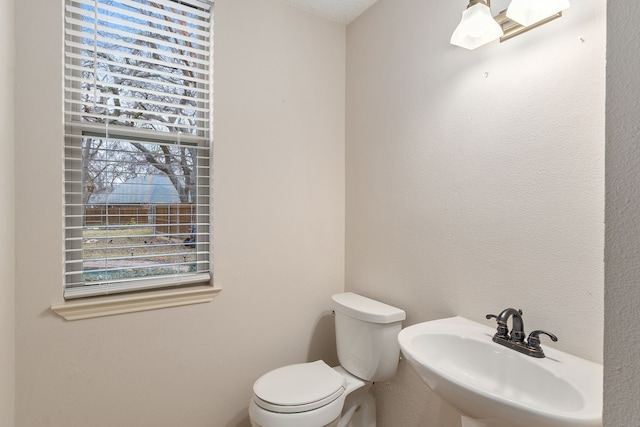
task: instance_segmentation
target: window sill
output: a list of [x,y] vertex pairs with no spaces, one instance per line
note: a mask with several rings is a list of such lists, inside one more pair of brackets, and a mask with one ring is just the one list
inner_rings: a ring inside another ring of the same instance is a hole
[[133,294],[99,297],[80,300],[68,301],[61,304],[51,306],[51,310],[66,320],[77,320],[107,316],[135,312],[209,302],[223,289],[218,287],[208,286],[193,287],[154,291],[141,294]]

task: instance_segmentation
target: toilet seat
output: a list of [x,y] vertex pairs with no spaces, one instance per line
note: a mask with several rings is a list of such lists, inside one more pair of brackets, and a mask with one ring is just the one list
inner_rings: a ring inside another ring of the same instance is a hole
[[266,373],[255,382],[253,389],[255,403],[260,407],[268,411],[279,413],[297,413],[311,411],[325,406],[339,398],[345,391],[347,384],[346,378],[320,360],[320,361],[285,366]]

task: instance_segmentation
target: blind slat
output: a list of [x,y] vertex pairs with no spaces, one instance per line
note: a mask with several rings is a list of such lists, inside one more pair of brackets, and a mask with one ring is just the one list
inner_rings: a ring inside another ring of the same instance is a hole
[[[105,76],[118,77],[127,81],[135,81],[146,80],[147,84],[158,85],[158,86],[165,85],[168,87],[190,90],[198,86],[186,86],[162,80],[152,80],[153,78],[158,79],[162,77],[205,85],[209,82],[206,79],[190,77],[182,75],[177,75],[176,72],[181,72],[181,69],[177,67],[172,63],[167,63],[165,67],[174,69],[171,71],[162,71],[158,69],[153,70],[146,67],[141,67],[128,64],[125,68],[120,61],[98,60],[98,66],[111,65],[116,68],[109,68],[109,71],[102,68],[94,68],[86,66],[81,67],[70,65],[66,67],[95,76]],[[81,55],[69,54],[68,57],[75,57],[79,59],[86,59],[89,63],[94,58],[84,57]],[[85,78],[86,83],[94,83],[94,79],[89,79]],[[139,75],[135,74],[128,74],[137,71],[144,74]],[[119,71],[112,71],[117,68]],[[197,75],[202,75],[198,72]],[[121,58],[125,60],[128,58]]]
[[90,286],[84,286],[82,282],[69,284],[65,290],[65,299],[72,299],[83,298],[92,296],[107,295],[135,291],[150,290],[162,288],[187,286],[196,284],[207,283],[211,282],[211,275],[207,272],[195,274],[170,276],[161,278],[153,278],[136,280],[135,283],[129,282],[105,282],[98,285]]
[[[95,82],[95,80],[84,77],[67,76],[65,79],[68,85],[83,85],[86,87],[74,90],[78,93],[89,90],[88,87],[90,86],[95,89],[102,88],[113,90],[117,89],[125,91],[130,90],[155,97],[162,96],[169,98],[176,98],[182,100],[193,100],[194,96],[186,96],[179,93],[167,92],[162,92],[154,88],[156,85],[139,88],[117,83],[107,85],[103,83]],[[195,93],[195,97],[199,103],[209,103],[207,96],[210,91],[207,86],[190,88],[190,93]],[[122,76],[111,72],[101,74],[105,78],[121,77]],[[165,85],[165,91],[167,88],[176,89],[180,86],[167,82]],[[74,69],[81,72],[81,68],[69,67],[73,73]],[[133,78],[125,81],[137,81],[137,79]]]
[[[180,133],[159,132],[155,130],[141,129],[124,126],[84,122],[67,122],[67,131],[64,136],[67,137],[67,148],[81,150],[76,144],[86,135],[94,136],[126,142],[130,142],[142,139],[153,141],[157,144],[171,146],[186,144],[190,144],[207,152],[210,149],[207,143],[209,139],[206,136]],[[81,128],[82,132],[74,132],[70,133],[68,129],[74,129]]]
[[[146,52],[157,54],[161,54],[166,57],[176,60],[183,60],[187,57],[190,62],[196,63],[204,67],[207,67],[209,63],[208,59],[209,55],[197,49],[186,49],[186,47],[180,50],[178,54],[157,47],[154,49],[150,49]],[[66,40],[65,43],[68,47],[77,49],[78,50],[87,50],[87,47],[75,42],[71,40]],[[123,41],[119,41],[119,45],[124,48],[131,49],[136,49],[140,47],[135,44]],[[113,41],[98,34],[95,41],[102,43],[112,43]],[[68,34],[74,37],[74,39],[83,35],[81,31],[68,30]]]
[[[212,1],[204,0],[181,0],[181,2],[195,7],[196,9],[193,10],[193,13],[197,14],[205,19],[210,19],[210,14],[208,12],[211,8]],[[168,7],[172,7],[174,2],[171,0],[155,0],[155,2],[163,5]],[[202,9],[203,11],[198,10]]]
[[[200,69],[206,69],[207,61],[200,60],[194,62],[190,52],[185,52],[181,54],[177,54],[165,51],[159,55],[156,50],[149,50],[141,52],[123,50],[124,46],[119,44],[117,50],[98,46],[89,49],[83,48],[81,44],[72,41],[68,41],[64,43],[70,48],[76,48],[79,52],[68,52],[65,57],[79,59],[84,61],[83,67],[87,67],[91,65],[95,65],[98,71],[104,69],[103,65],[111,65],[122,68],[149,72],[153,70],[151,67],[134,67],[131,63],[145,63],[178,70],[184,74],[179,77],[185,80],[195,80],[185,75],[184,71],[191,73]],[[105,58],[113,58],[110,60]]]
[[[160,29],[156,26],[152,26],[157,33],[164,36],[171,36],[176,33],[172,29],[178,30],[184,34],[180,37],[189,37],[192,41],[209,35],[208,31],[196,28],[206,25],[203,21],[196,25],[187,26],[180,23],[187,20],[188,16],[172,13],[170,8],[163,8],[145,7],[144,2],[130,2],[126,0],[122,0],[113,3],[128,7],[113,7],[104,2],[98,2],[100,5],[97,10],[93,7],[94,1],[81,2],[90,9],[67,5],[66,9],[68,13],[76,14],[85,18],[83,22],[87,25],[98,29],[102,28],[111,30],[118,29],[120,34],[135,33],[126,29],[129,28],[144,31],[148,30],[148,26],[155,24],[168,30]],[[152,16],[162,14],[163,20]],[[124,17],[116,19],[115,14]],[[137,22],[146,22],[146,26]],[[195,19],[192,23],[198,23]]]
[[[167,20],[162,20],[149,16],[158,13],[158,8],[139,1],[120,0],[117,4],[123,7],[112,6],[102,2],[97,13],[98,18],[108,18],[113,14],[127,15],[139,19],[145,19],[158,24],[166,26],[169,21],[174,28],[181,31],[190,31],[203,37],[208,37],[208,31],[196,31],[195,27],[204,27],[208,26],[207,20],[179,13],[172,12],[171,8],[166,8],[161,11]],[[66,11],[86,16],[92,20],[96,15],[94,7],[93,9],[94,0],[89,1],[79,1],[80,7],[68,5]],[[148,14],[141,14],[141,11],[148,12]],[[184,24],[191,24],[190,26]]]
[[[76,25],[81,27],[85,30],[84,33],[71,30],[74,32],[67,32],[67,40],[81,40],[81,36],[86,37],[91,36],[95,37],[94,30],[86,27],[84,22],[76,18],[67,18],[66,21],[68,25]],[[135,41],[142,42],[146,42],[150,43],[149,51],[153,51],[154,49],[167,50],[171,51],[173,47],[168,41],[162,40],[158,40],[142,35],[138,35]],[[183,51],[192,53],[202,57],[208,57],[210,56],[209,52],[205,51],[201,48],[188,46],[181,46],[180,50]],[[111,39],[106,37],[101,37],[97,40],[103,43],[108,44],[112,44],[115,42]],[[210,47],[210,42],[204,41],[200,41],[201,46],[204,48]],[[85,47],[91,49],[93,47],[90,45]],[[74,35],[77,37],[70,37]],[[130,46],[132,44],[127,42]],[[124,44],[123,47],[127,47]]]
[[[195,126],[187,123],[180,124],[180,127],[192,129],[207,129],[208,119],[202,118],[195,116],[163,111],[151,112],[145,111],[144,116],[149,118],[145,120],[131,118],[140,110],[135,105],[131,107],[125,106],[121,106],[114,108],[111,104],[103,102],[92,102],[91,107],[105,110],[116,109],[121,113],[132,113],[124,116],[119,115],[105,114],[81,114],[82,117],[90,117],[101,116],[99,117],[121,118],[125,121],[134,120],[138,122],[151,123],[157,123],[158,118],[163,119],[169,118],[191,120],[199,124]],[[67,101],[71,104],[87,105],[81,101]],[[167,122],[166,125],[177,126],[177,122]],[[185,106],[184,110],[191,110],[190,106]],[[163,104],[154,103],[154,105],[158,105],[162,106]]]
[[[187,9],[192,15],[196,15],[204,21],[210,21],[211,14],[208,12],[210,9],[212,1],[208,0],[180,0],[180,2],[195,7]],[[165,7],[165,10],[170,10],[177,6],[176,5],[174,0],[153,0],[153,4],[158,4]],[[93,5],[96,0],[72,0],[67,3],[70,4],[80,4]],[[125,4],[129,4],[132,2],[136,2],[136,0],[124,0],[119,3]],[[144,4],[149,4],[149,1],[145,1]],[[175,13],[174,11],[169,13]]]
[[[67,75],[65,79],[68,85],[81,85],[84,91],[88,91],[89,86],[96,89],[101,87],[107,89],[114,90],[116,89],[126,91],[131,90],[156,97],[161,96],[168,98],[178,98],[184,100],[192,100],[195,98],[190,94],[194,92],[199,102],[208,103],[208,99],[205,97],[209,94],[208,81],[206,85],[189,88],[190,96],[186,96],[180,93],[170,92],[162,92],[154,87],[161,85],[154,82],[147,82],[147,87],[140,88],[115,82],[109,85],[97,81],[93,78],[74,76]],[[119,78],[128,76],[112,72],[106,72],[99,74],[104,78]],[[185,89],[178,85],[170,82],[163,82],[164,90],[171,89]],[[82,68],[71,65],[66,66],[72,72],[76,71],[83,72]],[[123,83],[126,82],[136,82],[140,79],[133,77],[124,79]]]
[[[121,121],[133,123],[139,125],[150,125],[147,129],[155,127],[182,129],[189,131],[208,131],[209,128],[203,125],[199,126],[194,126],[187,124],[172,122],[164,122],[156,120],[141,119],[129,117],[124,117]],[[77,113],[73,111],[65,110],[65,113],[73,117],[79,117],[83,119],[92,118],[99,120],[119,121],[122,117],[105,113],[104,115],[93,113]],[[162,114],[157,114],[157,116],[162,116]],[[201,120],[201,122],[205,122],[205,120]]]

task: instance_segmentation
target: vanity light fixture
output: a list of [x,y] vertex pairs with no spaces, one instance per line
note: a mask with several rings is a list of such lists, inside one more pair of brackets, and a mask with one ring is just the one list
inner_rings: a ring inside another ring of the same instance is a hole
[[569,0],[512,0],[508,8],[494,17],[491,13],[490,6],[490,0],[470,0],[466,10],[462,14],[462,18],[451,38],[451,44],[471,50],[500,38],[501,42],[535,28],[562,16],[562,11],[570,7]]
[[506,12],[506,16],[510,19],[524,26],[529,26],[559,13],[569,8],[570,4],[568,0],[512,0]]
[[467,49],[471,50],[495,40],[503,35],[503,31],[501,27],[491,14],[489,0],[470,0],[468,7],[462,14],[462,19],[452,35],[450,43]]

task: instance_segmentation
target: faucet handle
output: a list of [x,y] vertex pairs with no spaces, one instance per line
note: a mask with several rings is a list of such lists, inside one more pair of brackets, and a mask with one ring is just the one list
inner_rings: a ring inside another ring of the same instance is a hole
[[532,349],[540,349],[540,340],[539,335],[544,334],[548,336],[554,342],[558,341],[558,338],[553,334],[549,332],[541,330],[535,330],[529,334],[527,342],[527,346]]
[[494,314],[486,314],[486,319],[496,318],[498,326],[497,327],[497,332],[495,336],[501,338],[507,339],[508,337],[508,328],[505,322],[498,320],[498,316]]

